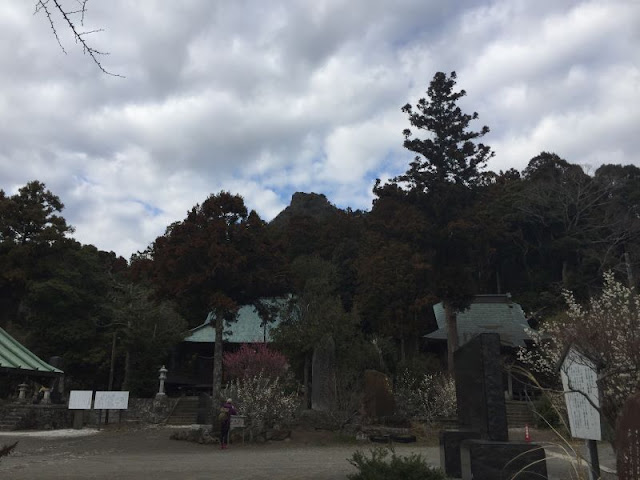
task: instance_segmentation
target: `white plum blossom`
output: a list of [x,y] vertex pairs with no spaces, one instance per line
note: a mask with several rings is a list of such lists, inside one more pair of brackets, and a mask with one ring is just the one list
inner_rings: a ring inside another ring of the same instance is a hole
[[520,349],[519,358],[535,374],[559,377],[558,368],[564,354],[569,346],[573,346],[595,362],[598,368],[598,383],[601,399],[601,412],[612,427],[625,400],[637,390],[640,383],[640,294],[634,289],[628,287],[617,281],[611,272],[604,273],[604,285],[601,293],[593,297],[584,305],[579,304],[571,292],[564,292],[567,309],[565,314],[547,321],[542,329],[530,332],[534,340],[534,349]]
[[282,377],[268,377],[261,372],[255,376],[242,378],[232,382],[228,386],[224,395],[234,399],[235,405],[241,415],[246,416],[245,427],[251,438],[263,432],[267,429],[286,426],[291,423],[299,407],[299,402],[297,392],[288,392]]
[[397,379],[395,398],[397,406],[409,416],[423,417],[429,423],[433,423],[437,418],[450,417],[456,413],[456,398],[455,381],[445,373],[426,373],[417,378],[413,378],[409,371],[404,370]]

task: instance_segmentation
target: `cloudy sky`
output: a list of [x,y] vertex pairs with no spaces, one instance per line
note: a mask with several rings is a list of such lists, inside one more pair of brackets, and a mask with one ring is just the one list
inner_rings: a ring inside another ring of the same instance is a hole
[[[409,126],[400,106],[422,97],[435,71],[458,72],[458,86],[468,92],[462,103],[463,111],[480,113],[475,129],[487,124],[492,132],[484,139],[497,153],[489,165],[491,170],[522,169],[541,151],[555,152],[570,162],[596,167],[603,163],[640,164],[640,0],[565,1],[561,0],[444,1],[440,0],[217,0],[89,0],[83,30],[105,29],[86,38],[93,47],[111,54],[100,59],[105,69],[126,78],[104,75],[78,47],[59,17],[54,17],[65,54],[59,46],[43,13],[33,15],[35,0],[1,0],[0,5],[0,188],[11,194],[30,180],[39,179],[65,203],[64,217],[76,228],[75,239],[124,256],[145,248],[172,222],[184,218],[188,209],[222,189],[243,195],[247,205],[268,221],[286,206],[295,191],[324,193],[336,206],[370,209],[374,180],[405,172],[412,155],[402,149],[402,130]],[[78,0],[66,0],[61,3],[75,10]]]

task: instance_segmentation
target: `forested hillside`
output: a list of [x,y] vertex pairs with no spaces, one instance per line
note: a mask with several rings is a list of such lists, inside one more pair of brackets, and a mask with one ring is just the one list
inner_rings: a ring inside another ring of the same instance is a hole
[[416,352],[421,336],[435,328],[431,305],[443,300],[452,313],[465,308],[474,293],[508,293],[539,321],[561,309],[561,290],[572,290],[582,300],[599,290],[603,272],[610,270],[635,287],[640,257],[640,169],[631,165],[603,165],[591,172],[576,159],[569,161],[546,151],[531,159],[524,171],[491,172],[484,166],[493,153],[478,141],[489,129],[469,130],[478,114],[464,115],[456,103],[464,91],[454,92],[455,76],[440,75],[431,82],[428,99],[404,108],[414,131],[405,130],[405,146],[417,155],[405,174],[374,187],[375,199],[369,212],[338,209],[322,194],[296,192],[289,207],[269,223],[247,209],[241,197],[228,192],[215,193],[191,209],[183,220],[170,225],[147,249],[128,260],[73,240],[73,229],[64,219],[62,201],[40,181],[30,182],[12,196],[0,190],[0,325],[43,358],[61,354],[73,385],[97,389],[115,385],[143,394],[153,392],[155,371],[186,329],[200,324],[211,309],[230,321],[241,304],[256,304],[266,322],[274,313],[260,299],[291,294],[298,299],[297,334],[279,340],[293,361],[303,362],[312,342],[324,331],[336,331],[346,338],[377,339],[386,345],[384,354],[397,360]]

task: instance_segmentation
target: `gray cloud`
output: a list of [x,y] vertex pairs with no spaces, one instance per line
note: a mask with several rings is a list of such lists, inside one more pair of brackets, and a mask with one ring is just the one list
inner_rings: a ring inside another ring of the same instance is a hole
[[151,1],[89,1],[85,29],[104,28],[88,38],[99,48],[111,53],[101,59],[106,70],[126,76],[125,80],[102,74],[78,48],[64,29],[59,33],[67,54],[62,53],[42,15],[33,16],[30,2],[10,0],[0,5],[0,166],[0,187],[11,192],[33,178],[43,181],[66,203],[65,217],[77,228],[76,239],[126,256],[145,247],[173,221],[183,219],[188,209],[223,188],[244,195],[247,204],[268,220],[287,204],[293,191],[320,191],[339,207],[370,208],[373,179],[391,177],[405,170],[412,155],[402,149],[401,130],[408,125],[399,107],[424,95],[433,72],[457,70],[460,87],[468,91],[462,107],[481,114],[476,126],[489,125],[492,131],[486,140],[497,152],[490,169],[524,168],[530,158],[547,149],[577,163],[637,163],[640,145],[635,130],[640,118],[640,53],[640,4],[623,0],[562,2],[550,1],[451,2],[402,0],[391,5],[383,0],[334,1],[214,2],[195,0],[159,4]]

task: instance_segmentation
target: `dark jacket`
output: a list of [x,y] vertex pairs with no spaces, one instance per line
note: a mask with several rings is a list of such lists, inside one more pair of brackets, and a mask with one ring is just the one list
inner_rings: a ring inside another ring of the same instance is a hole
[[226,402],[222,404],[221,409],[227,409],[228,413],[228,414],[225,421],[221,422],[221,427],[225,430],[229,428],[230,424],[230,416],[235,415],[238,413],[232,403]]

